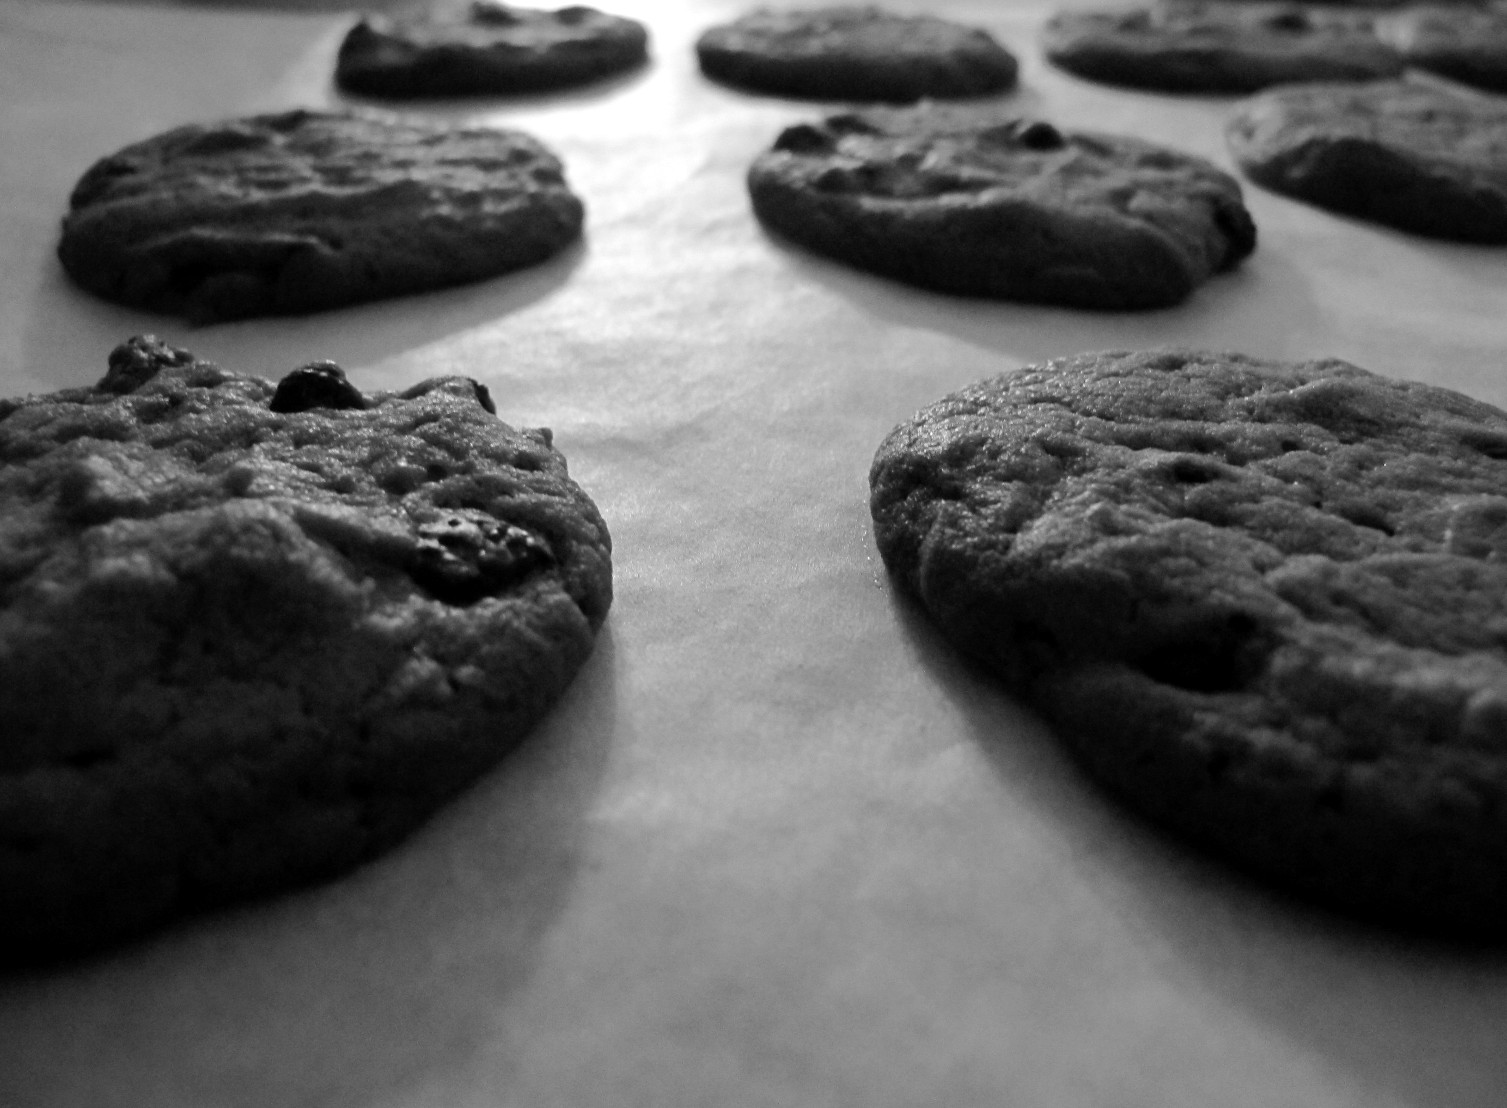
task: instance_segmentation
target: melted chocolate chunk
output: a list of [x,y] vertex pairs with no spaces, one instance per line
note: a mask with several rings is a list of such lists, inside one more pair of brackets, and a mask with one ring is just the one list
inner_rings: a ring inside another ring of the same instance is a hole
[[282,413],[294,413],[317,408],[340,409],[358,409],[366,406],[361,392],[348,382],[342,369],[333,361],[319,361],[306,364],[287,374],[279,383],[270,404],[271,411]]
[[1042,121],[1022,122],[1018,130],[1018,140],[1029,149],[1040,150],[1058,149],[1067,144],[1064,136],[1051,124]]
[[554,555],[546,540],[519,526],[500,522],[482,513],[456,514],[437,522],[419,526],[420,541],[407,568],[410,577],[431,596],[446,603],[465,607],[489,596],[495,596],[533,572],[554,564]]
[[831,133],[813,125],[803,123],[787,127],[777,138],[774,144],[774,149],[801,153],[824,152],[832,149],[836,143]]
[[165,366],[185,365],[193,361],[193,355],[187,351],[170,346],[151,335],[138,335],[117,346],[109,355],[107,373],[97,386],[103,391],[120,394],[132,392],[151,379]]
[[490,414],[496,415],[496,407],[489,390],[486,386],[473,380],[473,384],[477,399],[481,406]]

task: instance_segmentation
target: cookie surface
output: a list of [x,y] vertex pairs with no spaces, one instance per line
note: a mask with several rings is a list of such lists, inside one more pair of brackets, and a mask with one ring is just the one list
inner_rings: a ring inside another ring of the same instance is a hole
[[641,23],[579,5],[549,11],[480,0],[420,15],[366,15],[345,37],[337,54],[336,83],[344,89],[371,96],[401,98],[527,93],[579,86],[635,68],[646,60],[647,32]]
[[84,950],[136,933],[185,912],[334,876],[394,843],[495,762],[547,712],[587,657],[611,601],[610,539],[596,507],[570,479],[547,430],[515,430],[497,418],[486,390],[466,377],[435,378],[400,393],[360,394],[330,362],[308,365],[273,383],[231,373],[151,339],[135,339],[111,353],[109,374],[96,386],[0,403],[0,962],[26,962]]
[[820,124],[790,127],[753,163],[747,180],[755,212],[766,225],[815,252],[911,284],[950,293],[1105,309],[1143,309],[1175,304],[1211,275],[1232,268],[1255,248],[1255,230],[1234,179],[1203,160],[1138,140],[1101,134],[1060,132],[1052,125],[978,113],[926,110],[832,116]]
[[314,311],[485,279],[544,261],[580,236],[584,208],[566,185],[560,161],[536,140],[522,133],[361,115],[296,111],[175,129],[125,148],[90,167],[73,190],[58,250],[63,267],[77,284],[111,301],[205,321]]
[[1270,90],[1237,105],[1225,129],[1228,147],[1243,172],[1266,188],[1322,207],[1422,235],[1480,243],[1507,243],[1507,103],[1400,81],[1360,85],[1304,85]]
[[915,595],[946,636],[1035,704],[1094,777],[1144,814],[1292,889],[1346,910],[1430,931],[1507,938],[1507,454],[1507,413],[1452,392],[1373,375],[1335,359],[1290,365],[1229,354],[1175,352],[1094,354],[1025,368],[960,390],[896,429],[879,449],[870,476],[876,541],[895,580]]
[[1480,8],[1458,5],[1428,5],[1408,9],[1395,16],[1388,26],[1389,36],[1408,64],[1476,87],[1499,92],[1507,92],[1507,7]]
[[1288,3],[1240,3],[1173,0],[1149,7],[1109,12],[1066,12],[1051,17],[1042,32],[1043,49],[1050,62],[1077,75],[1109,84],[1172,92],[1203,93],[1238,93],[1255,91],[1276,84],[1324,80],[1372,80],[1399,75],[1404,65],[1398,53],[1378,36],[1376,16],[1364,13]]
[[695,44],[701,69],[709,77],[743,89],[801,98],[909,103],[923,97],[957,98],[989,95],[1015,86],[1017,60],[985,31],[929,16],[901,16],[870,6],[841,6],[787,11],[758,9],[732,22],[706,30]]

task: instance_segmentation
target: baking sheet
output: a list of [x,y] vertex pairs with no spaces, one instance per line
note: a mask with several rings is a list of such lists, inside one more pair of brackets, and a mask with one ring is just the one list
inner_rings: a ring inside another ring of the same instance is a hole
[[[457,371],[485,381],[509,422],[549,426],[614,535],[617,599],[596,653],[552,718],[503,765],[394,853],[338,883],[211,917],[89,963],[0,981],[0,1104],[20,1106],[871,1106],[1459,1108],[1502,1104],[1507,1082],[1507,957],[1406,942],[1277,898],[1141,826],[1087,786],[1025,709],[957,662],[887,584],[868,530],[866,467],[891,425],[964,382],[1050,356],[1178,342],[1295,358],[1330,354],[1507,405],[1507,252],[1412,239],[1247,189],[1261,244],[1247,264],[1171,310],[1129,316],[962,301],[904,288],[805,255],[762,232],[748,211],[742,172],[781,127],[821,108],[719,88],[698,77],[690,47],[700,28],[741,11],[742,2],[620,0],[609,7],[649,23],[654,61],[646,70],[582,93],[421,109],[528,129],[560,152],[589,211],[585,242],[544,267],[477,286],[308,317],[199,327],[98,302],[68,285],[51,255],[68,188],[94,158],[180,122],[339,101],[328,72],[350,16],[328,9],[7,1],[0,21],[0,396],[95,381],[113,344],[148,330],[234,369],[274,376],[318,356],[337,359],[364,390]],[[989,26],[1022,57],[1022,87],[999,104],[1065,125],[1127,131],[1227,162],[1219,132],[1227,101],[1117,92],[1049,71],[1033,45],[1046,5],[956,1],[926,8]]]

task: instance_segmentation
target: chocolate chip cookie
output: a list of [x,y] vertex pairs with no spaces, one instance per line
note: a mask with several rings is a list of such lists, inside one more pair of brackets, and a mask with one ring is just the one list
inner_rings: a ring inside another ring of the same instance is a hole
[[365,16],[349,31],[338,51],[335,78],[340,88],[369,96],[391,98],[498,95],[540,92],[583,85],[636,68],[646,62],[648,34],[642,23],[582,6],[571,6],[552,11],[512,6],[490,0],[415,14]]
[[1231,269],[1255,249],[1255,229],[1234,179],[1204,160],[1129,137],[1062,131],[1044,121],[1009,118],[993,112],[918,110],[835,115],[820,123],[789,127],[750,168],[748,183],[755,212],[767,226],[808,249],[875,273],[941,292],[1112,310],[1156,308],[1176,304],[1211,275]]
[[1110,84],[1169,92],[1200,93],[1244,93],[1284,83],[1325,80],[1371,80],[1400,75],[1404,64],[1398,53],[1379,36],[1375,14],[1290,3],[1236,3],[1196,0],[1171,0],[1148,7],[1108,12],[1064,12],[1050,18],[1042,35],[1044,52],[1051,63],[1079,76]]
[[588,655],[611,602],[610,539],[600,514],[568,473],[547,429],[514,429],[499,419],[486,387],[462,376],[431,379],[403,391],[362,394],[332,362],[310,363],[273,382],[229,372],[148,337],[117,347],[97,385],[0,403],[0,961],[29,962],[96,948],[196,910],[332,877],[391,846],[511,749],[558,699]]
[[1334,359],[1292,364],[1221,353],[1171,351],[1087,355],[1024,368],[959,390],[900,426],[881,445],[870,473],[876,542],[896,583],[916,596],[943,634],[1038,708],[1094,778],[1147,817],[1283,886],[1330,905],[1408,928],[1501,940],[1507,929],[1507,413],[1453,392],[1375,375]]
[[101,297],[137,308],[186,316],[198,322],[321,310],[480,280],[543,262],[580,236],[584,207],[568,188],[559,159],[525,133],[364,114],[294,111],[211,124],[183,126],[127,147],[90,167],[73,190],[57,254],[73,281]]
[[1436,4],[1408,8],[1387,23],[1388,36],[1408,64],[1472,86],[1496,92],[1507,92],[1507,6],[1480,7]]
[[696,49],[701,69],[709,77],[743,89],[792,97],[904,103],[927,97],[952,98],[984,96],[1008,90],[1015,84],[1018,66],[1015,57],[984,30],[929,16],[902,16],[871,6],[841,6],[786,10],[759,9],[729,23],[708,29],[698,38]]
[[1268,189],[1329,209],[1421,235],[1486,244],[1507,243],[1507,104],[1497,99],[1407,82],[1379,82],[1360,85],[1302,85],[1270,90],[1237,105],[1225,130],[1229,149],[1245,174]]

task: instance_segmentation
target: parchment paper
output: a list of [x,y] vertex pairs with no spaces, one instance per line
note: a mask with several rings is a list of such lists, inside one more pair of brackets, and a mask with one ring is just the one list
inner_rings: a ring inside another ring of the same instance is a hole
[[[1032,715],[953,657],[886,581],[869,534],[866,470],[880,438],[915,409],[974,379],[1055,355],[1177,342],[1295,358],[1326,354],[1507,404],[1507,251],[1430,242],[1311,210],[1247,186],[1261,244],[1247,264],[1168,312],[1110,315],[943,298],[852,272],[770,238],[750,216],[742,173],[781,128],[823,107],[737,93],[702,80],[689,47],[700,28],[742,10],[742,2],[617,0],[608,7],[650,23],[654,60],[644,71],[577,94],[410,109],[527,128],[561,153],[589,211],[585,243],[547,266],[480,285],[327,314],[199,328],[98,302],[67,284],[51,253],[70,185],[94,159],[173,124],[338,101],[328,74],[350,16],[339,12],[7,0],[0,21],[0,396],[96,381],[115,342],[147,330],[238,370],[276,376],[313,357],[336,358],[364,390],[455,371],[484,380],[510,423],[549,426],[615,536],[617,600],[597,651],[558,711],[516,754],[392,855],[335,884],[189,923],[108,957],[0,982],[0,1105],[465,1108],[504,1105],[1114,1108],[1463,1108],[1507,1103],[1507,957],[1404,941],[1278,898],[1140,824],[1087,785]],[[1229,165],[1220,132],[1228,101],[1119,92],[1049,71],[1033,43],[1046,6],[958,1],[928,8],[990,27],[1022,57],[1022,84],[1002,108],[1167,142]]]

